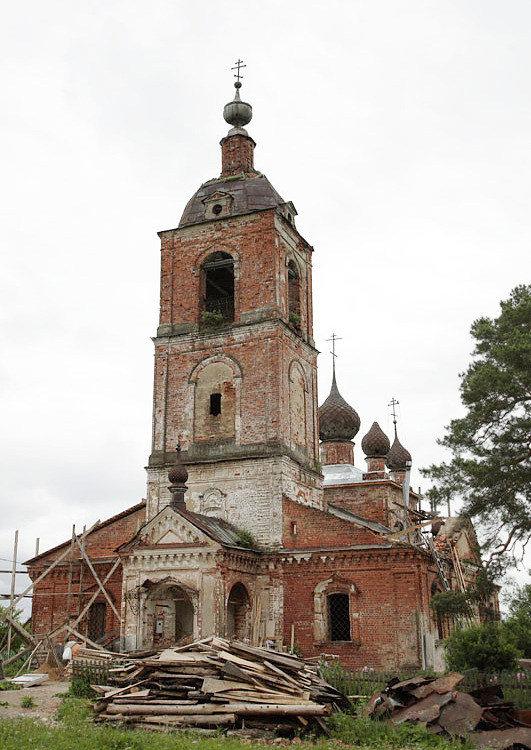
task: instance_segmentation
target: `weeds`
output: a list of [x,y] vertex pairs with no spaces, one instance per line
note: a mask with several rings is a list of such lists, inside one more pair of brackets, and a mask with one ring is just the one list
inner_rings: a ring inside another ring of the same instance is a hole
[[6,681],[0,681],[0,691],[6,691],[17,690],[21,689],[20,686],[16,685],[13,683]]
[[459,741],[450,741],[429,733],[426,729],[406,722],[395,727],[389,724],[366,717],[357,717],[350,715],[337,713],[328,718],[328,722],[331,729],[333,739],[339,740],[344,744],[362,747],[399,747],[416,748],[424,750],[465,750],[473,746]]
[[20,703],[21,707],[30,709],[34,707],[36,705],[32,697],[30,696],[23,696]]

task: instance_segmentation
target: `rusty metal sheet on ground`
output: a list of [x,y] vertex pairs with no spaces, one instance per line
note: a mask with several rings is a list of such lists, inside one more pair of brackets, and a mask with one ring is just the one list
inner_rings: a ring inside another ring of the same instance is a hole
[[442,709],[439,718],[439,724],[450,734],[463,736],[467,736],[469,732],[473,731],[479,722],[483,711],[482,707],[478,705],[474,699],[466,693],[456,692],[454,701]]
[[477,748],[493,748],[496,750],[503,750],[514,745],[518,745],[531,749],[531,728],[523,727],[516,727],[511,729],[476,732],[469,735],[469,739]]
[[429,682],[433,680],[433,678],[427,678],[418,674],[417,676],[408,679],[397,683],[391,686],[391,690],[412,688]]
[[443,695],[437,693],[433,693],[417,703],[398,712],[392,717],[391,722],[396,725],[406,721],[411,721],[430,722],[438,718],[442,707],[454,699],[454,693],[451,691]]
[[362,709],[362,715],[369,716],[373,714],[377,707],[383,700],[384,696],[381,692],[377,692],[371,696],[367,702]]
[[430,685],[431,688],[438,693],[442,694],[454,689],[464,678],[464,675],[455,672],[451,672],[434,680]]
[[409,692],[415,697],[420,700],[426,697],[432,693],[435,692],[432,686],[433,683],[428,683],[430,684],[423,685]]

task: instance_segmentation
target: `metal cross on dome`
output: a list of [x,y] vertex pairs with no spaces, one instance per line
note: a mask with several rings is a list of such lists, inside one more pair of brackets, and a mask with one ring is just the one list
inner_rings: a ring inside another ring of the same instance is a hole
[[332,341],[332,349],[331,353],[333,357],[333,373],[335,377],[335,360],[337,356],[335,352],[335,342],[338,340],[342,340],[342,338],[341,337],[337,337],[333,332],[331,338],[330,338],[325,341]]
[[238,61],[234,64],[236,65],[230,69],[233,70],[237,69],[237,73],[233,76],[237,78],[238,82],[239,82],[241,77],[243,77],[240,72],[240,68],[246,67],[242,60],[238,59]]
[[392,397],[391,402],[387,405],[392,407],[391,411],[393,418],[393,422],[395,426],[397,422],[396,417],[396,406],[399,405],[399,401]]

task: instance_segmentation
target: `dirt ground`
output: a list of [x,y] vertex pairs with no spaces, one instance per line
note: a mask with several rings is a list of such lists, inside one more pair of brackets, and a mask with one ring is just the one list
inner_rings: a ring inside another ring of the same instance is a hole
[[[23,717],[51,721],[61,701],[61,697],[56,695],[65,693],[71,685],[68,681],[63,682],[50,680],[40,685],[23,688],[19,690],[0,691],[0,718],[10,718]],[[21,708],[21,701],[24,696],[30,696],[35,704],[34,708]],[[1,705],[4,701],[8,703],[8,706]]]

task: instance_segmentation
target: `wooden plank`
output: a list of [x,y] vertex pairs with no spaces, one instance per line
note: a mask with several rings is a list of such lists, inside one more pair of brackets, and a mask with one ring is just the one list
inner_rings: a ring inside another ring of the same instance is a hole
[[87,554],[81,541],[80,542],[76,536],[76,541],[81,552],[94,578],[102,593],[103,593],[111,607],[119,621],[122,622],[123,620],[120,614],[116,608],[110,596],[105,588],[101,582],[99,577],[94,568],[91,561]]
[[31,634],[26,631],[24,627],[13,618],[6,612],[2,616],[24,641],[34,646],[36,645],[37,641]]
[[441,517],[437,517],[429,520],[422,523],[411,526],[401,531],[390,534],[384,535],[385,540],[391,540],[396,539],[412,531],[426,526],[434,523],[438,521],[442,521],[445,520]]
[[[99,594],[99,590],[97,590],[92,596],[81,612],[74,621],[75,622],[70,623],[70,626],[75,628],[77,626]],[[105,585],[118,566],[121,565],[121,559],[117,557],[117,559],[107,574],[103,581],[103,585]]]
[[[106,710],[109,715],[120,713],[126,716],[135,715],[160,715],[164,714],[181,716],[197,714],[206,715],[226,712],[227,706],[220,704],[202,704],[194,706],[164,706],[137,704],[122,704],[114,706],[111,702]],[[307,704],[297,704],[287,705],[275,703],[261,704],[254,704],[246,702],[230,703],[230,711],[241,716],[248,715],[270,715],[274,714],[283,715],[324,715],[328,712],[325,706],[313,703]]]
[[[13,603],[13,607],[34,587],[46,576],[50,573],[53,568],[70,554],[70,545],[66,551],[59,556],[44,572],[33,581],[31,583],[18,597]],[[99,519],[92,527],[80,536],[84,537],[91,533],[95,527],[99,524]]]

